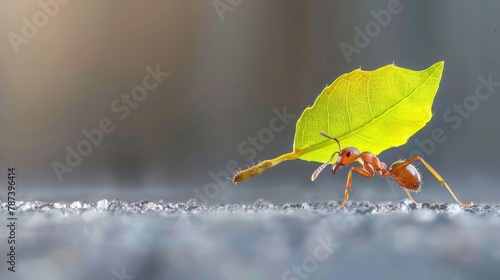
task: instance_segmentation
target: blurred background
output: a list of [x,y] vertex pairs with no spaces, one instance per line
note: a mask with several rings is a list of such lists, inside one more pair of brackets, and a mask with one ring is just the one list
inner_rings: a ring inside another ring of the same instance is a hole
[[[104,197],[129,200],[151,199],[178,202],[194,198],[203,203],[246,203],[261,198],[274,202],[341,200],[348,170],[342,170],[336,177],[326,172],[313,183],[308,179],[319,164],[302,161],[287,162],[237,186],[228,182],[227,165],[241,167],[291,151],[296,121],[304,109],[312,103],[325,86],[342,74],[358,68],[372,70],[391,63],[419,71],[441,60],[446,62],[442,80],[433,108],[434,118],[405,145],[382,153],[379,158],[388,164],[419,152],[447,181],[461,200],[480,202],[498,202],[500,198],[498,160],[500,86],[483,86],[480,93],[489,95],[481,100],[474,96],[481,79],[500,81],[500,1],[482,1],[480,5],[467,1],[225,1],[48,1],[0,1],[0,33],[4,35],[0,41],[0,159],[2,178],[6,176],[6,168],[13,165],[18,171],[18,200],[96,200]],[[404,192],[387,180],[378,177],[370,180],[354,176],[352,200],[386,201],[405,198]],[[422,170],[424,181],[423,192],[415,195],[415,199],[428,202],[452,202],[452,198],[426,170]],[[90,145],[83,132],[99,129],[103,120],[115,130],[97,137],[99,145]],[[272,119],[277,117],[276,111],[293,115],[266,139],[261,140]],[[445,143],[428,144],[436,127],[446,134]],[[156,83],[156,87],[131,100],[131,93],[138,94],[147,76],[149,85]],[[79,149],[87,154],[67,165],[68,154]],[[357,30],[361,30],[369,40],[363,41]]]

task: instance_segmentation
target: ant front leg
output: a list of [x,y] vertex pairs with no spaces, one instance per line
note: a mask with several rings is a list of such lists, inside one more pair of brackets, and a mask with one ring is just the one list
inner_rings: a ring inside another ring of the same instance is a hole
[[374,175],[373,170],[371,170],[372,172],[360,167],[352,167],[349,172],[348,175],[346,186],[343,203],[338,206],[339,208],[343,208],[346,204],[348,200],[349,196],[348,192],[351,188],[352,176],[352,172],[355,171],[362,176],[368,178],[372,178]]
[[[472,201],[465,203],[464,203],[457,198],[448,185],[440,175],[422,158],[418,156],[416,156],[411,159],[410,159],[403,163],[403,164],[407,164],[406,165],[418,160],[421,161],[424,165],[434,176],[449,192],[458,204],[462,206],[463,207],[469,207],[473,205]],[[408,190],[407,193],[409,195]],[[411,196],[409,196],[412,200]]]

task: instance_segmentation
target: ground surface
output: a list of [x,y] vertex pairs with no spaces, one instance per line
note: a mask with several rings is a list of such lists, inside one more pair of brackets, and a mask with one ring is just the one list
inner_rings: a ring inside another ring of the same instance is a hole
[[91,205],[78,202],[68,203],[18,202],[16,236],[16,273],[7,272],[6,255],[8,247],[7,208],[4,201],[0,202],[0,216],[5,224],[0,227],[0,252],[4,261],[0,261],[0,279],[129,279],[395,279],[500,279],[500,205],[478,205],[468,209],[463,209],[454,204],[424,204],[420,210],[406,200],[398,203],[376,204],[365,202],[349,204],[343,209],[336,209],[337,202],[308,203],[273,205],[260,200],[251,205],[216,205],[207,207],[190,202],[173,204],[161,201],[130,203],[102,200]]

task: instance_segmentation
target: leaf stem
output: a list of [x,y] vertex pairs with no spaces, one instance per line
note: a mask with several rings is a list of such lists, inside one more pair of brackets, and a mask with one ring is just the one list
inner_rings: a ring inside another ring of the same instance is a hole
[[296,149],[292,152],[281,155],[273,159],[266,160],[261,162],[260,163],[249,168],[238,172],[233,178],[233,183],[237,183],[245,180],[260,175],[264,171],[277,165],[285,161],[290,160],[294,160],[305,154],[309,153],[335,143],[332,141],[325,141],[320,143],[300,149]]

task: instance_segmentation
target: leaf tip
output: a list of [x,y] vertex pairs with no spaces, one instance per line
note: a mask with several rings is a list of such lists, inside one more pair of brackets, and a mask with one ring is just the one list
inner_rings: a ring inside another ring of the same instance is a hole
[[444,68],[445,61],[440,61],[436,62],[433,66],[432,64],[431,68],[437,67],[436,68],[442,71]]

